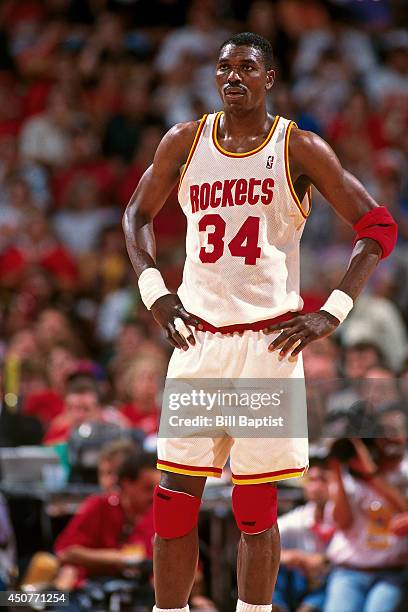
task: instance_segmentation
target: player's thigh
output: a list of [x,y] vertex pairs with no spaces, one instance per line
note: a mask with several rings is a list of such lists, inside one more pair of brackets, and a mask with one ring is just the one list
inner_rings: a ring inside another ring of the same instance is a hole
[[[295,379],[304,379],[304,374],[302,353],[295,357],[288,356],[282,359],[279,355],[279,351],[270,352],[268,348],[271,343],[280,333],[267,335],[262,332],[247,331],[240,337],[232,337],[231,350],[234,356],[233,362],[239,373],[239,377],[245,378],[264,379],[271,381],[275,380],[278,389],[280,380]],[[228,375],[233,375],[233,372]]]
[[[366,597],[371,585],[371,578],[364,573],[343,568],[335,568],[329,576],[324,612],[361,612],[364,608],[364,604]],[[347,608],[345,608],[345,602],[347,602]]]
[[234,482],[245,481],[247,476],[251,478],[256,476],[263,477],[270,481],[301,477],[308,468],[308,438],[286,438],[274,437],[269,437],[235,438],[231,451],[231,469]]
[[165,488],[175,491],[187,493],[201,499],[207,478],[198,476],[193,476],[168,472],[162,472],[161,477],[160,485]]
[[158,461],[157,464],[158,469],[167,472],[198,477],[221,477],[223,468],[228,458],[232,442],[228,436],[213,437],[192,437],[174,438],[166,438],[158,437],[157,446]]
[[198,380],[207,378],[212,379],[222,376],[222,358],[226,343],[221,333],[212,333],[195,330],[194,334],[196,342],[195,346],[189,346],[188,350],[184,351],[176,348],[173,352],[169,362],[166,378],[171,380],[178,379],[184,380],[189,379]]

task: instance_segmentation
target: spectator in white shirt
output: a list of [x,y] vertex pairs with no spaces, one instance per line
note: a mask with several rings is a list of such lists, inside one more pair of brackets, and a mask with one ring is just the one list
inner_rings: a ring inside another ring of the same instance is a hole
[[388,33],[385,39],[386,61],[385,65],[368,72],[366,80],[366,85],[368,93],[379,109],[384,113],[394,112],[402,118],[406,115],[406,108],[408,97],[408,30],[395,30]]
[[80,175],[73,181],[66,198],[66,208],[56,213],[54,217],[54,229],[61,242],[73,253],[80,255],[91,252],[96,247],[102,232],[105,228],[116,223],[119,218],[118,211],[113,207],[101,207],[101,196],[98,185],[91,177]]
[[372,439],[364,442],[360,439],[349,440],[350,449],[346,463],[348,470],[342,471],[340,456],[333,448],[333,484],[330,493],[333,504],[333,518],[338,528],[331,542],[327,554],[334,567],[329,577],[324,612],[374,612],[396,612],[407,608],[404,602],[407,592],[408,570],[408,539],[399,525],[400,519],[408,509],[407,499],[408,489],[408,465],[403,461],[407,443],[406,428],[405,424],[394,437]]
[[52,167],[62,165],[68,160],[69,148],[69,139],[68,130],[73,117],[72,106],[72,100],[68,99],[67,93],[55,86],[51,91],[48,98],[46,110],[42,113],[29,118],[23,126],[20,138],[20,152],[23,159],[41,163]]

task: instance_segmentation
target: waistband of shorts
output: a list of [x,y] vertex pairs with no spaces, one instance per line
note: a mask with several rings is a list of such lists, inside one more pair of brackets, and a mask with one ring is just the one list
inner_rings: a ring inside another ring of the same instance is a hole
[[402,565],[393,565],[387,566],[383,565],[380,567],[353,566],[353,565],[345,563],[344,563],[334,565],[337,567],[354,571],[360,571],[366,573],[375,573],[389,571],[396,571],[398,572],[406,569],[406,567]]
[[302,313],[300,312],[289,312],[276,317],[251,323],[234,324],[226,326],[217,327],[213,325],[196,315],[193,315],[200,321],[201,327],[200,331],[207,331],[212,333],[231,334],[236,332],[255,331],[260,331],[271,325],[287,321]]

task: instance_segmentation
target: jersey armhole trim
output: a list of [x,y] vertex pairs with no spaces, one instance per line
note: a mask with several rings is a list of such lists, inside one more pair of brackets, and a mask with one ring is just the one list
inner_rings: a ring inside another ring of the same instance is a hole
[[192,159],[194,153],[196,149],[202,132],[208,115],[204,114],[200,121],[191,147],[185,164],[179,181],[178,191],[180,190],[182,182],[188,167]]
[[306,195],[308,196],[309,206],[307,211],[303,210],[302,205],[296,192],[294,188],[290,172],[289,159],[289,144],[290,134],[293,127],[298,127],[294,121],[291,121],[289,125],[286,130],[285,137],[284,149],[285,167],[285,173],[290,192],[297,207],[305,220],[309,217],[312,207],[312,190],[310,185],[307,190]]

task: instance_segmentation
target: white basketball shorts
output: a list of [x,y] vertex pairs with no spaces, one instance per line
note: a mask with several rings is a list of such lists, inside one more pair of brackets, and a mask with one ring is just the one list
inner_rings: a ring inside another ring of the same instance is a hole
[[[228,435],[217,437],[158,437],[158,469],[169,472],[194,476],[219,477],[229,457],[233,483],[238,484],[253,484],[278,481],[302,476],[308,468],[308,441],[306,432],[304,436],[291,438],[277,437],[232,437]],[[266,334],[261,331],[248,330],[230,335],[216,332],[194,330],[196,345],[191,347],[186,351],[175,349],[169,363],[167,375],[167,379],[252,379],[299,379],[301,392],[296,392],[296,410],[306,420],[306,396],[301,353],[296,359],[289,356],[279,360],[279,351],[269,352],[268,347],[278,334]]]

